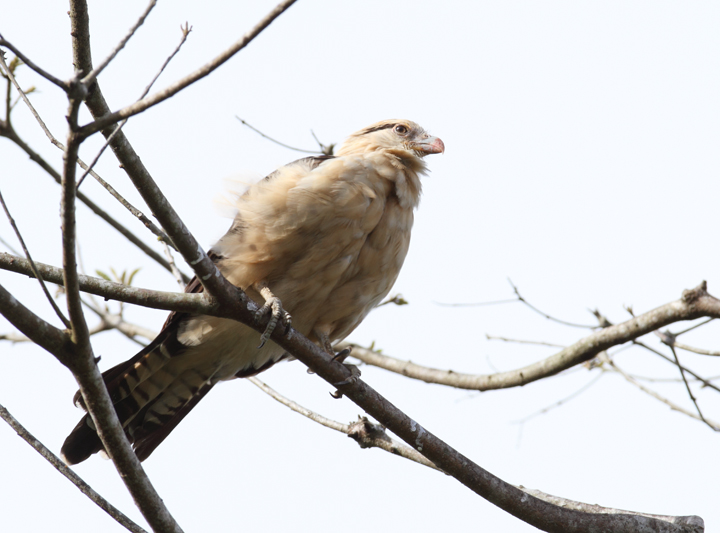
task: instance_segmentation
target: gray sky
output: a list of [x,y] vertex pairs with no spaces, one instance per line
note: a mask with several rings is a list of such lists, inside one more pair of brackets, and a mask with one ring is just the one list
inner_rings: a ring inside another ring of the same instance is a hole
[[[551,323],[518,304],[484,307],[443,307],[440,303],[485,302],[513,297],[508,276],[532,304],[565,320],[593,325],[590,309],[599,308],[612,322],[627,320],[626,304],[639,313],[668,302],[706,278],[711,293],[719,294],[717,228],[720,121],[720,5],[712,2],[406,1],[299,1],[246,49],[213,74],[162,105],[132,119],[124,129],[149,170],[200,242],[209,247],[229,226],[216,201],[232,183],[263,175],[300,156],[259,137],[236,121],[235,114],[285,143],[313,149],[311,130],[327,144],[383,118],[408,118],[444,140],[446,154],[431,157],[409,255],[395,288],[411,305],[386,306],[374,312],[348,340],[381,348],[385,353],[431,366],[478,374],[517,368],[553,354],[552,348],[487,341],[485,334],[569,344],[587,332]],[[452,479],[376,450],[362,451],[351,440],[300,418],[244,381],[218,385],[144,465],[163,498],[185,531],[366,531],[369,522],[395,531],[530,531],[535,530],[474,495]],[[678,414],[610,372],[566,404],[519,424],[523,419],[581,390],[602,371],[580,368],[521,389],[477,394],[418,383],[371,368],[363,368],[363,378],[422,425],[504,480],[583,502],[653,513],[703,516],[709,531],[719,524],[717,435],[700,423]],[[255,24],[276,2],[164,2],[99,80],[115,110],[136,99],[180,38],[180,23],[194,26],[189,40],[156,85],[159,89],[212,58]],[[123,530],[59,475],[5,426],[0,424],[0,529],[11,531],[119,531]],[[81,414],[70,403],[76,387],[71,375],[49,355],[30,346],[5,344],[0,359],[0,401],[55,453]],[[58,187],[9,142],[0,139],[0,187],[37,260],[60,265]],[[40,65],[63,79],[73,73],[65,2],[26,0],[4,6],[0,32]],[[176,282],[86,209],[79,208],[80,244],[86,272],[141,269],[136,285],[174,291]],[[260,376],[282,393],[327,416],[346,422],[363,413],[348,400],[331,400],[329,385],[290,362]],[[121,7],[90,1],[91,29],[96,63],[106,55],[144,8],[144,2],[126,1]],[[93,487],[142,524],[111,463],[94,457],[76,469]],[[64,139],[66,102],[60,92],[24,68],[18,72],[23,86],[38,86],[31,98],[54,133]],[[645,377],[679,378],[675,368],[647,352],[627,348],[614,359],[624,370]],[[17,130],[58,169],[62,154],[48,143],[25,108],[19,103],[12,116]],[[94,338],[103,370],[132,355],[138,347],[113,332]],[[34,282],[0,271],[0,282],[49,320],[52,314]],[[81,188],[152,244],[152,237],[90,179]],[[144,206],[110,153],[97,166],[102,175],[138,206]],[[686,408],[693,408],[680,382],[648,382],[649,386]],[[707,377],[719,373],[713,358],[680,353],[683,363]],[[157,330],[165,319],[164,312],[128,309],[127,319]],[[710,325],[686,337],[686,343],[718,349],[718,327]],[[720,420],[718,394],[695,390],[706,417]],[[84,145],[80,156],[91,160],[100,144],[96,137]],[[0,237],[16,245],[8,224],[0,220]]]

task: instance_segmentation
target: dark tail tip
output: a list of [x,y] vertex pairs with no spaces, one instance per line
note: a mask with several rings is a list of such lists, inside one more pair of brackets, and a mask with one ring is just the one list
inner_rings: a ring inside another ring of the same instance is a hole
[[87,459],[93,454],[102,450],[103,446],[95,430],[90,427],[88,423],[88,416],[84,416],[66,439],[61,449],[61,454],[64,461],[69,465],[77,464]]

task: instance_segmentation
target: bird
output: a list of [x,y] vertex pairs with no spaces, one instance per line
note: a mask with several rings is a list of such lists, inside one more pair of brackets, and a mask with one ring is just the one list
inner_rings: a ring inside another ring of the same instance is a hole
[[[255,375],[292,356],[268,338],[277,324],[293,327],[332,355],[332,344],[350,334],[390,291],[397,278],[408,250],[415,212],[421,198],[421,177],[428,172],[424,156],[445,152],[444,142],[412,121],[395,119],[378,122],[349,136],[335,154],[306,157],[285,165],[247,189],[236,201],[237,213],[228,232],[207,252],[225,278],[261,305],[257,314],[270,314],[269,326],[262,334],[239,322],[212,316],[171,312],[157,337],[133,357],[102,374],[118,417],[139,460],[145,460],[193,408],[218,382]],[[66,464],[77,464],[104,449],[91,418],[87,413],[66,439],[60,451]],[[196,277],[186,286],[185,293],[202,292],[203,286]],[[75,405],[87,410],[79,390],[74,397]]]

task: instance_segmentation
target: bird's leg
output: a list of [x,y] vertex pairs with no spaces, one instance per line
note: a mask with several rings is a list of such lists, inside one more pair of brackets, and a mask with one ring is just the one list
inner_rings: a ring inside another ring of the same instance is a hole
[[[327,333],[316,327],[315,332],[322,346],[326,352],[333,356],[333,361],[341,363],[350,371],[351,376],[347,379],[332,385],[339,386],[355,383],[361,374],[360,369],[355,365],[344,363],[345,359],[351,354],[351,348],[346,348],[337,353],[333,349]],[[337,399],[342,398],[342,393],[338,390],[330,395]]]
[[261,318],[270,311],[271,315],[267,326],[261,337],[258,349],[262,348],[270,337],[276,327],[279,320],[282,320],[285,324],[285,332],[291,327],[291,315],[284,310],[280,299],[273,294],[265,281],[254,284],[254,287],[261,295],[265,299],[265,303],[256,313],[257,318]]

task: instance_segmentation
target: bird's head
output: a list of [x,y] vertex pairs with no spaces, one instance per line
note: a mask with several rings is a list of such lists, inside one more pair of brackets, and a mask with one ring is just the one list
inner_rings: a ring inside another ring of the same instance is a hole
[[402,158],[412,156],[421,158],[429,154],[443,153],[445,148],[441,139],[430,135],[419,125],[409,120],[392,119],[379,122],[361,130],[351,135],[338,152],[338,156],[382,150],[394,153]]

